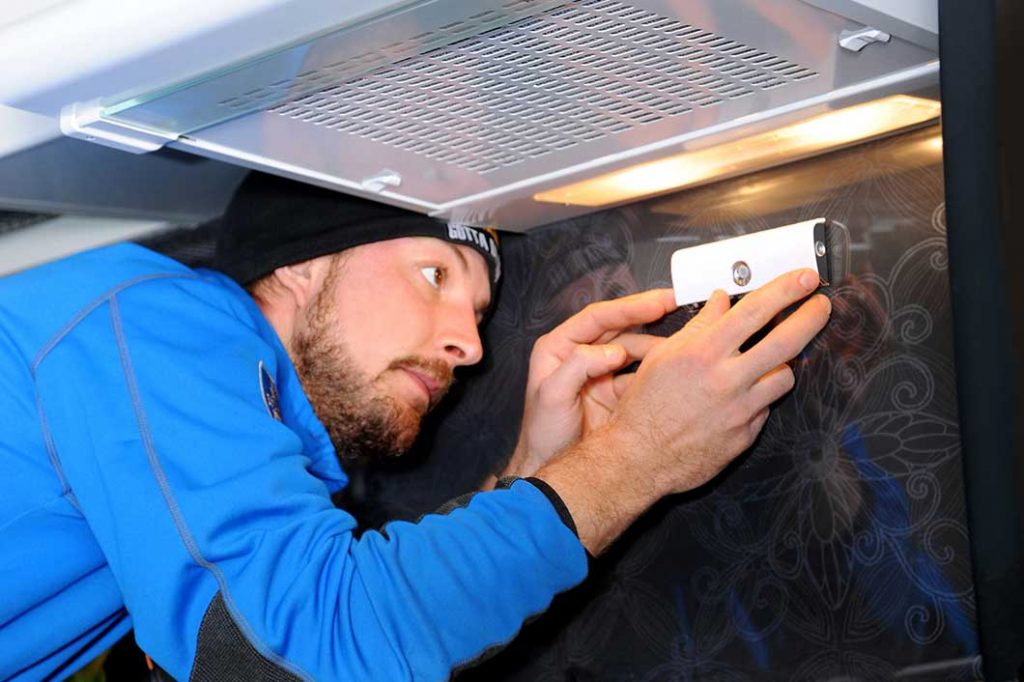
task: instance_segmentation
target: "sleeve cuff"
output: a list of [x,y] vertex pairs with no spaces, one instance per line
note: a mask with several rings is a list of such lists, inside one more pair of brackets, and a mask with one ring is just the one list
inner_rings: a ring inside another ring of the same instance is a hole
[[498,480],[495,485],[495,489],[508,489],[517,481],[521,480],[530,483],[537,489],[547,498],[566,527],[570,529],[577,538],[579,537],[578,531],[574,521],[567,507],[559,495],[551,486],[541,479],[534,477],[529,477],[524,479],[512,476],[508,476]]

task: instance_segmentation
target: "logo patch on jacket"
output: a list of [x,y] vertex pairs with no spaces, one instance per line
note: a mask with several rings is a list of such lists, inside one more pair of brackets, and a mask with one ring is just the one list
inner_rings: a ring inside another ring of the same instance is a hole
[[263,360],[258,363],[260,387],[263,399],[269,414],[278,421],[282,421],[282,417],[280,407],[279,393],[274,380],[264,365]]

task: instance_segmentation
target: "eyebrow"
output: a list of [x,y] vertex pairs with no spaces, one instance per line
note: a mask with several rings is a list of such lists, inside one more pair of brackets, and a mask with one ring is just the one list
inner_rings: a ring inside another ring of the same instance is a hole
[[[464,254],[459,249],[457,245],[451,242],[445,242],[445,244],[453,251],[460,263],[463,273],[469,274],[469,264]],[[478,317],[482,317],[490,305],[490,302],[488,298],[488,304],[481,306],[476,306],[475,311]]]
[[448,242],[444,242],[454,253],[457,257],[461,264],[462,268],[464,272],[468,272],[469,268],[468,261],[455,244]]

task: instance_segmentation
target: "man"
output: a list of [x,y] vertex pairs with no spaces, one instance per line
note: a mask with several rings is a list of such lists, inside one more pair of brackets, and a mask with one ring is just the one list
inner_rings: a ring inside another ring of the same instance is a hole
[[[483,353],[476,328],[491,304],[501,269],[495,242],[483,231],[447,226],[420,216],[272,177],[253,175],[229,207],[219,250],[222,268],[253,294],[218,272],[195,271],[131,244],[96,250],[0,280],[0,414],[0,470],[9,490],[0,501],[0,677],[20,680],[67,675],[133,627],[138,645],[175,678],[201,680],[442,679],[512,638],[524,620],[546,609],[553,595],[584,580],[587,552],[598,554],[657,498],[704,484],[750,444],[767,418],[768,406],[791,388],[794,375],[785,365],[824,325],[830,310],[825,297],[814,296],[748,351],[738,348],[781,310],[811,293],[818,284],[813,271],[792,272],[733,306],[718,291],[688,327],[664,341],[628,331],[673,309],[671,291],[654,291],[589,307],[540,340],[533,350],[521,442],[497,487],[414,524],[393,523],[355,539],[353,518],[329,500],[347,481],[338,454],[399,454],[414,440],[422,416],[442,398],[456,368],[476,363]],[[634,360],[643,360],[634,376],[613,374]]]

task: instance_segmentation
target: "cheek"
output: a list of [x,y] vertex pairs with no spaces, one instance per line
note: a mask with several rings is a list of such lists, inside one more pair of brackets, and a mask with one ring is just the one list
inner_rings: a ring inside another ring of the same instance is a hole
[[389,291],[366,289],[373,295],[344,297],[336,308],[337,316],[335,328],[352,358],[363,372],[372,377],[385,370],[393,360],[410,355],[423,352],[427,328],[422,308],[413,297],[402,295],[401,287],[394,287]]

